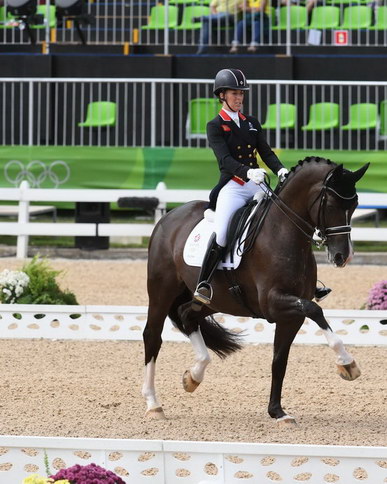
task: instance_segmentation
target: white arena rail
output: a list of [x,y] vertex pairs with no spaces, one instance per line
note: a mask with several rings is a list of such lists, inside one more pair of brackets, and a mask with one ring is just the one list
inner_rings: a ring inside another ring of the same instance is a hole
[[[141,341],[147,317],[147,307],[139,306],[73,306],[0,304],[1,329],[0,338],[26,338],[112,340]],[[331,310],[323,311],[333,329],[346,344],[361,345],[387,345],[387,311],[367,310]],[[233,332],[242,333],[244,342],[253,344],[273,342],[275,326],[262,319],[238,317],[217,313],[215,319]],[[308,344],[326,344],[326,340],[316,323],[306,319],[295,339],[295,343]],[[186,337],[172,325],[171,321],[167,318],[162,336],[164,341],[189,341]]]
[[[146,237],[150,236],[157,222],[165,212],[167,203],[185,203],[194,199],[203,200],[208,200],[209,190],[189,190],[167,189],[165,183],[160,182],[154,190],[148,189],[50,189],[30,188],[29,184],[25,179],[18,188],[0,188],[0,201],[18,201],[18,222],[0,222],[0,235],[14,235],[18,236],[16,257],[23,259],[27,257],[29,235],[47,236],[142,236]],[[30,209],[30,202],[108,202],[113,203],[124,197],[136,197],[141,198],[156,197],[159,202],[155,212],[155,223],[147,224],[82,223],[29,223]]]
[[77,464],[86,465],[93,462],[120,475],[127,484],[151,483],[156,484],[258,484],[280,482],[284,484],[304,482],[315,484],[338,482],[345,484],[365,483],[374,484],[386,483],[387,477],[387,448],[382,447],[329,446],[247,443],[143,440],[96,439],[48,437],[0,436],[0,479],[3,484],[21,484],[23,478],[32,473],[38,473],[45,476],[44,454],[47,454],[51,472]]
[[[168,189],[164,182],[159,182],[155,190],[149,189],[52,189],[31,188],[25,179],[18,188],[0,188],[0,201],[18,201],[18,222],[0,222],[0,235],[14,235],[18,236],[16,258],[27,258],[29,236],[35,235],[44,236],[138,236],[148,237],[151,235],[155,224],[165,212],[168,203],[185,203],[192,200],[208,200],[209,190],[198,190]],[[136,197],[140,198],[153,197],[157,198],[159,203],[155,211],[155,223],[147,224],[82,223],[53,223],[29,222],[30,202],[115,202],[124,197]],[[354,228],[352,232],[352,240],[357,241],[387,241],[387,228]],[[359,209],[374,209],[387,208],[387,193],[359,193]]]

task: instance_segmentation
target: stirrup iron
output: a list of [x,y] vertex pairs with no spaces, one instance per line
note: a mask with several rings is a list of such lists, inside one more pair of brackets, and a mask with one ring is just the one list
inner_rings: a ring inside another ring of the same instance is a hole
[[[211,302],[213,295],[213,290],[211,284],[206,281],[201,281],[198,285],[194,293],[194,297],[195,299],[203,304],[209,305]],[[204,292],[199,292],[202,290]]]

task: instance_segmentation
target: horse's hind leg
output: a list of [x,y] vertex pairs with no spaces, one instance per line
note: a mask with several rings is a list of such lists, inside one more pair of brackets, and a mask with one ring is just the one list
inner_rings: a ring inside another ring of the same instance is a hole
[[165,418],[163,410],[156,397],[155,380],[156,361],[161,347],[162,341],[161,335],[163,330],[165,320],[173,303],[173,299],[177,294],[181,294],[184,288],[180,286],[177,280],[169,275],[169,277],[148,279],[148,286],[149,302],[147,322],[143,333],[143,337],[145,353],[145,377],[142,389],[142,394],[145,399],[147,407],[146,416],[153,418],[160,419]]
[[210,363],[211,359],[199,327],[198,329],[190,334],[189,338],[195,353],[195,364],[188,370],[186,370],[183,376],[183,387],[185,391],[189,392],[193,392],[199,385],[203,381],[205,370],[209,363]]
[[[206,367],[210,364],[211,359],[199,326],[199,320],[205,316],[196,311],[190,311],[192,297],[192,293],[187,293],[184,302],[180,299],[176,299],[169,314],[170,318],[179,326],[182,325],[184,329],[184,333],[188,336],[192,345],[195,355],[195,363],[190,369],[185,371],[182,381],[184,390],[188,392],[193,392],[203,380]],[[203,308],[204,312],[210,315],[210,312]],[[185,316],[182,318],[182,313]]]
[[143,333],[143,337],[145,352],[145,377],[142,389],[142,394],[145,399],[147,407],[147,410],[145,415],[152,418],[161,419],[165,418],[163,410],[157,400],[155,388],[155,373],[157,356],[161,347],[162,341],[161,335],[168,309],[166,307],[164,310],[158,306],[150,304],[148,311],[148,319]]

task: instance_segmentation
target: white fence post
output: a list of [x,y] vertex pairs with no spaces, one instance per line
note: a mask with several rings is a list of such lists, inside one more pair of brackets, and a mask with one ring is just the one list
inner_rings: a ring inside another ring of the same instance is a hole
[[[159,204],[155,211],[155,223],[157,223],[166,212],[166,201],[159,201]],[[166,192],[166,188],[167,190],[166,184],[163,182],[159,182],[156,187],[157,197],[159,193],[163,194],[161,196],[162,200],[166,199],[165,198],[164,195]]]
[[[29,182],[25,180],[20,183],[20,199],[19,203],[18,224],[25,224],[29,222],[29,202],[28,197],[25,196],[25,191],[29,189]],[[22,234],[17,236],[17,248],[16,257],[19,259],[24,259],[27,257],[29,237],[30,236]]]

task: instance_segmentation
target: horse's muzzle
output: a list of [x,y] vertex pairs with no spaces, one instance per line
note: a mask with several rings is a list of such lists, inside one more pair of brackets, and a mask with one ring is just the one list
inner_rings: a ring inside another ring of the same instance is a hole
[[342,252],[339,251],[334,253],[329,253],[329,260],[333,263],[335,267],[341,268],[345,267],[352,259],[353,257],[353,253],[352,244],[349,248],[348,255],[345,256]]

